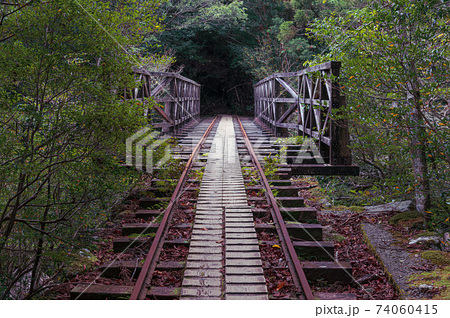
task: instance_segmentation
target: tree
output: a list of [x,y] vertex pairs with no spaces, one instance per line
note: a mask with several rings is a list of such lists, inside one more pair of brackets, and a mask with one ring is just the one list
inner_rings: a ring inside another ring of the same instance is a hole
[[[342,84],[349,101],[347,115],[353,124],[353,131],[359,140],[364,139],[373,145],[377,145],[377,152],[386,154],[393,149],[401,151],[403,161],[409,162],[415,180],[408,180],[409,188],[415,191],[416,208],[425,215],[431,206],[433,196],[437,201],[443,189],[435,182],[433,188],[430,182],[429,166],[435,167],[436,173],[448,172],[450,141],[448,132],[449,122],[444,110],[449,106],[449,81],[448,77],[449,53],[449,4],[438,0],[375,0],[365,7],[351,12],[343,16],[335,15],[315,23],[311,32],[329,46],[329,53],[321,55],[312,63],[318,63],[324,60],[340,60],[343,64]],[[363,158],[381,170],[383,165],[392,167],[391,157],[382,155],[375,159]],[[441,184],[448,188],[448,180],[443,179]]]
[[172,1],[168,1],[162,5],[160,13],[166,17],[166,30],[178,30],[188,28],[194,28],[209,29],[213,27],[213,26],[239,23],[246,20],[247,16],[243,5],[243,1],[235,0],[230,1],[208,0],[176,0]]
[[[33,0],[16,0],[14,1],[2,1],[0,5],[1,5],[0,14],[0,28],[1,28],[5,21],[16,14],[17,13],[33,3],[35,1]],[[13,34],[7,33],[0,29],[0,38],[0,43],[7,40],[13,36],[15,35]]]
[[143,107],[137,102],[121,100],[118,92],[135,85],[130,68],[139,62],[139,56],[129,52],[136,51],[144,38],[160,28],[159,19],[152,14],[157,7],[159,1],[103,1],[85,0],[71,1],[56,0],[32,3],[15,14],[14,21],[5,19],[2,29],[12,36],[5,40],[0,48],[0,253],[0,299],[9,297],[11,289],[26,278],[26,289],[13,297],[30,297],[43,290],[63,271],[64,263],[77,256],[82,236],[106,217],[102,209],[109,205],[135,181],[138,175],[122,168],[118,158],[123,156],[126,138],[144,124]]
[[[270,8],[270,12],[264,20],[270,22],[263,28],[264,32],[254,32],[255,36],[258,42],[258,44],[246,49],[245,53],[245,57],[243,65],[250,70],[255,79],[259,80],[275,72],[289,72],[301,70],[305,62],[312,59],[314,55],[318,54],[326,48],[322,43],[308,36],[307,27],[316,19],[321,19],[330,15],[346,11],[357,3],[360,5],[361,1],[344,1],[336,0],[332,1],[314,0],[268,1],[262,1]],[[250,3],[246,5],[258,11],[260,6]]]
[[158,12],[166,17],[164,31],[156,36],[160,47],[150,47],[147,51],[161,53],[171,51],[176,58],[176,62],[173,67],[176,72],[183,71],[183,75],[202,83],[202,113],[210,108],[216,109],[231,103],[235,109],[242,106],[243,100],[247,94],[243,94],[241,90],[244,86],[247,90],[251,85],[244,84],[245,73],[239,70],[233,60],[235,56],[230,44],[236,43],[241,29],[245,28],[247,17],[247,12],[242,1],[196,0],[198,1],[184,0],[180,1],[169,1],[163,4]]

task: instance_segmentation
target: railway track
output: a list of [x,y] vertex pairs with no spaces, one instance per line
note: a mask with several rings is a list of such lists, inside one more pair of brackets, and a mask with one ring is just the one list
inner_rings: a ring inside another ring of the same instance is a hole
[[[164,180],[152,180],[152,186],[145,191],[147,196],[139,198],[133,210],[124,217],[120,236],[114,240],[113,246],[115,258],[101,266],[96,279],[88,284],[80,284],[71,291],[71,299],[289,299],[340,298],[336,295],[313,295],[308,282],[316,280],[351,283],[351,266],[346,263],[333,262],[334,243],[322,241],[322,228],[316,221],[317,210],[304,206],[303,199],[298,196],[298,188],[292,185],[290,169],[279,169],[267,178],[264,173],[264,161],[280,152],[280,147],[273,144],[273,138],[249,119],[225,116],[204,120],[195,127],[191,127],[179,136],[180,146],[174,156],[187,162],[173,193],[168,199]],[[169,202],[163,212],[154,208],[165,202]],[[109,279],[106,284],[102,277]]]

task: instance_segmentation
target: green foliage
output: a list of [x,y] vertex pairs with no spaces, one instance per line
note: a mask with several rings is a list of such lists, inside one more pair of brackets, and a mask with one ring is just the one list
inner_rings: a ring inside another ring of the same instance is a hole
[[243,175],[244,179],[249,180],[250,180],[247,184],[247,185],[252,186],[258,184],[258,182],[259,178],[257,169],[252,167],[243,167],[241,168]]
[[201,181],[203,178],[204,173],[204,169],[202,166],[202,169],[196,169],[191,171],[191,174],[193,179]]
[[292,136],[294,137],[279,138],[276,140],[275,140],[274,144],[287,145],[301,145],[304,143],[305,139],[303,136]]
[[343,70],[340,81],[349,104],[344,113],[350,123],[350,128],[354,137],[352,147],[356,159],[375,180],[378,186],[398,187],[401,193],[410,192],[415,193],[416,206],[423,214],[432,204],[436,205],[446,201],[445,196],[449,189],[449,150],[448,117],[445,113],[448,97],[448,68],[450,56],[448,36],[449,27],[446,22],[449,16],[449,7],[438,1],[411,1],[397,0],[391,1],[377,0],[363,8],[351,11],[342,16],[334,15],[316,22],[310,32],[329,45],[329,52],[319,56],[309,64],[317,64],[326,60],[338,60],[342,62]]
[[163,4],[161,8],[161,12],[164,12],[169,23],[168,28],[173,29],[183,29],[197,27],[207,30],[212,28],[215,26],[223,26],[227,24],[237,24],[241,23],[247,19],[246,9],[243,6],[243,1],[234,0],[225,2],[216,0],[181,0],[179,1],[168,1]]
[[271,17],[265,19],[271,22],[264,29],[263,33],[257,33],[258,46],[246,47],[244,50],[245,57],[243,61],[243,66],[247,68],[256,79],[261,79],[273,73],[280,72],[290,72],[299,70],[303,68],[303,64],[309,60],[313,59],[314,55],[318,53],[326,48],[323,44],[308,36],[306,28],[314,19],[321,19],[330,15],[346,11],[353,6],[355,1],[333,1],[311,0],[294,0],[283,2],[284,6],[276,7],[281,3],[276,1],[265,1],[272,11]]
[[66,255],[61,255],[64,253],[61,253],[59,258],[55,255],[48,255],[54,260],[58,260],[62,262],[64,261],[68,264],[64,266],[62,275],[68,278],[72,277],[84,272],[93,270],[98,263],[97,257],[85,249],[82,250],[80,250],[78,254]]
[[275,174],[277,173],[279,169],[278,165],[281,164],[282,160],[282,156],[280,156],[280,154],[273,155],[273,157],[270,153],[269,155],[264,157],[264,173],[266,177],[270,180],[278,180],[279,176]]
[[448,204],[442,203],[432,208],[427,212],[428,220],[428,227],[442,237],[443,237],[445,233],[450,231],[450,209]]
[[[128,235],[129,238],[152,238],[156,236],[156,233],[138,234],[135,233],[133,234]],[[154,221],[153,219],[153,223],[160,223],[162,219],[162,216],[160,219],[159,216]]]
[[358,206],[373,205],[385,203],[397,199],[411,199],[411,194],[400,190],[397,184],[389,185],[387,183],[377,182],[376,178],[354,177],[339,177],[317,176],[317,179],[321,188],[320,191],[331,199],[333,205]]
[[0,298],[6,298],[15,281],[23,282],[26,274],[30,282],[20,295],[31,297],[44,287],[39,277],[45,276],[55,279],[63,266],[77,261],[79,249],[91,243],[94,229],[108,218],[105,211],[138,181],[139,174],[123,167],[121,159],[125,153],[125,140],[145,123],[144,108],[139,102],[121,100],[116,93],[135,84],[130,70],[140,56],[131,54],[149,34],[158,30],[160,20],[153,13],[160,1],[142,1],[135,0],[116,2],[87,0],[71,1],[54,0],[50,1],[36,1],[14,14],[14,19],[6,19],[1,26],[3,34],[13,35],[0,45],[0,241],[0,279],[7,282]]

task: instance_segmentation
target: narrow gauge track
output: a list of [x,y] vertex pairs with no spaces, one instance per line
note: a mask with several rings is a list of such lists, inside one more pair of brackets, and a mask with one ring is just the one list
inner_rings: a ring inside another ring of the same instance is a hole
[[[209,151],[211,142],[208,138],[217,127],[217,117],[211,119],[207,119],[183,129],[178,136],[180,147],[174,150],[175,158],[187,161],[184,169],[171,197],[167,197],[167,180],[152,179],[151,187],[144,191],[146,196],[139,198],[131,198],[130,206],[122,214],[121,236],[113,240],[113,260],[105,262],[95,274],[95,279],[90,282],[77,285],[70,293],[71,299],[171,299],[179,296],[179,288],[165,288],[165,283],[173,287],[173,283],[181,279],[184,268],[184,262],[167,260],[171,257],[164,257],[160,260],[161,254],[168,255],[175,253],[186,254],[192,230],[192,223],[196,198],[192,198],[198,190],[200,180],[192,176],[190,172],[202,167],[204,158],[201,154]],[[152,281],[155,270],[162,280],[157,278],[154,287]],[[169,203],[163,212],[159,208],[165,202]]]
[[[288,158],[306,156],[306,161],[311,159],[314,154],[304,154],[300,152],[301,147],[297,145],[275,144],[275,138],[262,126],[251,118],[241,118],[235,117],[235,126],[241,161],[242,166],[249,176],[246,180],[247,196],[255,218],[255,226],[260,244],[264,266],[264,271],[267,283],[270,288],[271,298],[310,299],[352,299],[354,295],[344,294],[320,293],[312,294],[309,283],[318,281],[332,284],[338,282],[345,284],[352,283],[352,269],[349,262],[335,262],[334,242],[323,241],[322,227],[317,220],[317,212],[315,208],[305,206],[303,198],[299,196],[299,188],[293,185],[291,180],[292,174],[290,167],[281,167],[271,174],[272,181],[264,175],[264,168],[267,158],[280,154],[282,147],[286,148],[284,155]],[[277,261],[273,256],[277,253],[281,256]],[[280,275],[286,283],[278,283]],[[285,273],[288,267],[290,273]]]
[[205,142],[217,120],[217,116],[208,127],[198,143],[192,151],[184,170],[179,180],[174,192],[166,209],[162,220],[145,261],[130,298],[131,300],[144,299],[147,297],[148,290],[151,285],[151,280],[156,267],[160,252],[165,242],[165,237],[167,234],[168,226],[173,214],[174,207],[180,197],[189,173],[193,167],[194,161],[197,157],[201,148]]
[[[250,156],[251,161],[258,171],[260,182],[264,189],[267,199],[269,202],[270,212],[278,233],[281,245],[282,245],[293,277],[297,292],[302,292],[301,298],[312,300],[314,299],[312,292],[294,248],[293,244],[281,214],[280,209],[276,200],[269,182],[254,150],[243,124],[237,116],[236,121],[242,134],[243,140]],[[306,229],[305,232],[309,234]]]
[[[332,262],[334,243],[322,241],[322,228],[316,221],[317,210],[304,206],[303,199],[298,196],[298,189],[291,184],[289,169],[279,169],[272,180],[266,180],[261,162],[264,156],[277,154],[280,148],[273,144],[273,139],[250,119],[225,116],[218,120],[214,120],[208,127],[187,161],[186,166],[154,237],[144,263],[140,260],[111,262],[103,265],[103,273],[128,271],[134,273],[139,272],[139,277],[126,285],[108,285],[94,284],[77,286],[71,293],[72,298],[97,299],[112,298],[151,299],[179,298],[185,299],[293,299],[336,298],[336,295],[313,295],[308,282],[319,279],[330,282],[351,283],[351,268],[349,264]],[[204,168],[201,186],[191,187],[195,180],[187,180],[191,190],[199,191],[198,200],[188,199],[189,205],[174,222],[172,210],[180,210],[178,203],[182,192],[186,193],[185,182],[192,167]],[[146,234],[152,223],[140,224],[124,224],[122,234],[132,229]],[[215,131],[214,137],[210,137],[202,159],[207,155],[207,162],[203,163],[195,160],[210,131]],[[167,255],[181,249],[186,258],[169,261],[159,258],[161,253]],[[148,198],[139,200],[141,206],[157,198]],[[194,131],[205,131],[204,123]],[[155,213],[137,210],[136,214]],[[169,279],[161,283],[162,276]],[[187,151],[180,156],[186,157]],[[191,223],[183,223],[186,219]]]

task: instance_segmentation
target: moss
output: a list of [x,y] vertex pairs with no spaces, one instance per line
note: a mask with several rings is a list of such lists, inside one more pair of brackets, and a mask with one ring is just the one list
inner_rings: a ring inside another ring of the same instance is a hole
[[326,195],[324,191],[320,188],[316,187],[309,190],[310,194],[311,194],[311,198],[309,198],[309,200],[314,201],[318,201],[322,199],[326,199],[329,200],[329,199]]
[[64,268],[63,273],[68,277],[72,277],[84,272],[92,270],[96,267],[96,263],[98,260],[96,256],[89,252],[84,251],[80,254],[69,254],[70,260]]
[[333,206],[332,209],[336,211],[342,211],[349,210],[349,207],[342,205],[336,205],[338,206]]
[[438,234],[435,232],[424,232],[422,233],[417,234],[413,237],[417,238],[422,237],[432,236],[436,236]]
[[447,253],[440,251],[434,250],[430,250],[428,251],[424,251],[422,254],[422,258],[426,259],[437,265],[450,265],[450,255]]
[[401,223],[404,223],[404,221],[411,221],[416,220],[420,218],[420,221],[422,221],[422,217],[423,218],[421,213],[417,211],[409,211],[411,212],[406,212],[400,213],[395,215],[389,219],[389,224],[394,225]]
[[129,238],[146,238],[153,237],[157,234],[156,233],[140,234],[135,234],[137,233],[128,235]]
[[125,210],[121,212],[117,215],[122,216],[131,215],[135,213],[131,210]]
[[333,235],[333,241],[334,241],[339,243],[344,241],[345,239],[346,241],[346,237],[343,236],[339,234],[335,234],[337,235]]
[[433,297],[433,299],[438,300],[450,300],[450,266],[448,266],[443,268],[439,268],[433,271],[429,272],[424,272],[410,276],[408,279],[410,286],[414,287],[418,287],[422,284],[432,284],[434,288],[440,288],[441,292]]
[[395,291],[399,294],[399,298],[401,299],[405,299],[405,293],[403,289],[397,284],[393,276],[388,270],[383,261],[381,257],[376,250],[377,249],[373,246],[364,229],[364,225],[362,223],[361,226],[361,230],[363,237],[363,239],[368,248],[378,261],[383,268],[383,270],[387,277],[390,284],[394,287]]
[[360,213],[364,212],[364,207],[360,206],[350,206],[349,209],[355,212]]

